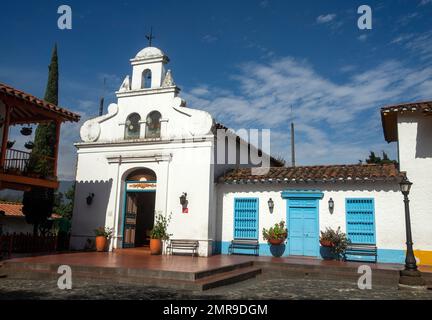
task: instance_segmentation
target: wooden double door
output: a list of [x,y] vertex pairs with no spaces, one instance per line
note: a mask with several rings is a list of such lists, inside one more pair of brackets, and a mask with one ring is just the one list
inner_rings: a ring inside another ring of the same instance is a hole
[[127,192],[126,197],[124,229],[123,242],[123,247],[126,248],[140,247],[149,245],[150,237],[150,232],[154,225],[155,194],[155,192]]

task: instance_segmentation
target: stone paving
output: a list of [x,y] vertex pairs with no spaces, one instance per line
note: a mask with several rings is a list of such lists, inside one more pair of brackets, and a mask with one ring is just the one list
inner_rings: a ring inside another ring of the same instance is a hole
[[71,290],[59,290],[55,280],[32,280],[10,279],[6,278],[0,279],[0,300],[11,299],[129,299],[145,300],[150,299],[225,299],[229,300],[242,299],[258,300],[263,299],[291,299],[295,300],[304,299],[374,299],[425,299],[432,300],[432,290],[417,292],[396,290],[397,288],[385,286],[376,286],[369,290],[360,290],[355,283],[327,280],[267,278],[260,277],[251,280],[202,292],[193,292],[182,290],[167,289],[141,285],[109,283],[101,280],[90,280],[76,279]]

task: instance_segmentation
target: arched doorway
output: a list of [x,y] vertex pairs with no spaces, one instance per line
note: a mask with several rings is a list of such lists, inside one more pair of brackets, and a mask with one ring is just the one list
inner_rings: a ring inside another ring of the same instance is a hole
[[154,219],[155,201],[157,180],[156,175],[152,170],[144,168],[133,171],[125,178],[125,200],[124,215],[123,248],[143,247],[149,245],[150,237],[150,232],[154,224]]

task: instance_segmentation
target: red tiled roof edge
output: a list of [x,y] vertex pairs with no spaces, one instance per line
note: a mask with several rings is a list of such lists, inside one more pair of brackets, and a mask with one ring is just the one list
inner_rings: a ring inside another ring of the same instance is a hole
[[417,102],[405,103],[400,104],[392,105],[385,106],[381,108],[381,112],[383,113],[394,112],[413,111],[417,111],[427,113],[432,113],[432,101],[421,101]]
[[62,115],[62,116],[70,121],[78,122],[80,119],[80,115],[79,115],[64,108],[57,106],[46,101],[41,99],[5,84],[0,83],[0,92],[13,97],[24,101],[29,102],[45,109]]
[[[251,168],[245,168],[233,170],[224,175],[219,178],[219,182],[227,184],[250,183],[284,183],[295,182],[293,183],[304,182],[317,182],[364,181],[400,181],[406,174],[398,170],[394,164],[385,164],[381,165],[369,164],[359,164],[355,165],[338,165],[316,166],[288,167],[277,167],[258,169],[263,171],[264,175],[252,175]],[[267,173],[264,171],[268,169]]]
[[[0,201],[0,211],[4,211],[6,217],[23,217],[25,216],[22,211],[22,207],[23,207],[22,203],[18,202],[4,201]],[[61,216],[55,213],[51,214],[51,218],[60,218]]]

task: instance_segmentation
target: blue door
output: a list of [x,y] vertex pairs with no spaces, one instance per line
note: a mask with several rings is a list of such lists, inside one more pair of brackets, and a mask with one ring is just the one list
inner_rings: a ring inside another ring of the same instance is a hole
[[318,215],[318,200],[314,199],[288,199],[288,230],[289,234],[288,241],[290,255],[309,256],[318,256],[319,250],[319,230]]

